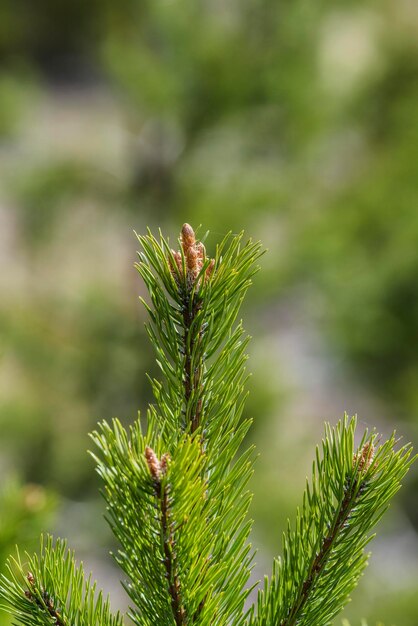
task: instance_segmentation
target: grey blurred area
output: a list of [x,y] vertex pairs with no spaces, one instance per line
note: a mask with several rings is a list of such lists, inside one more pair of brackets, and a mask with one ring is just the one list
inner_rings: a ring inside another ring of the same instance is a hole
[[[268,248],[243,310],[244,324],[251,336],[249,368],[253,373],[246,413],[255,419],[250,438],[260,453],[253,482],[254,543],[258,548],[256,579],[270,571],[272,556],[279,554],[281,532],[297,507],[325,421],[334,423],[346,413],[359,415],[359,426],[390,434],[394,429],[407,441],[418,441],[418,10],[411,0],[325,2],[254,0],[219,2],[188,0],[56,1],[2,0],[0,13],[0,465],[4,479],[0,491],[0,568],[16,543],[35,550],[41,530],[65,536],[111,597],[114,606],[125,608],[127,602],[108,551],[116,549],[104,517],[87,436],[99,419],[118,417],[129,424],[152,398],[144,372],[157,372],[144,328],[145,314],[138,300],[145,290],[133,267],[137,245],[134,232],[160,228],[174,242],[184,221],[191,223],[206,240],[208,251],[228,232],[244,231]],[[416,626],[418,610],[418,473],[413,469],[379,529],[370,566],[344,615],[357,625],[365,617],[370,624]]]

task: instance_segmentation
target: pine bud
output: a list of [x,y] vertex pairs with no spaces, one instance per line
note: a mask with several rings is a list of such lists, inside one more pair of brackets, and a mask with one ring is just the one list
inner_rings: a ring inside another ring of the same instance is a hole
[[187,250],[186,256],[187,262],[187,266],[188,270],[192,272],[196,271],[196,270],[198,266],[197,260],[198,262],[198,255],[196,250],[193,246]]
[[29,583],[32,587],[35,585],[35,580],[34,575],[30,572],[28,572],[27,575],[27,579]]
[[[174,258],[177,268],[179,272],[182,272],[182,259],[181,254],[177,251],[171,250],[171,252]],[[170,268],[173,274],[175,268],[172,265],[171,260],[170,263]]]
[[[190,291],[194,288],[197,292],[200,286],[201,279],[198,277],[205,263],[206,257],[205,245],[201,242],[196,242],[195,234],[192,228],[189,224],[185,223],[182,228],[181,233],[181,243],[185,259],[186,273],[184,277],[182,254],[178,251],[171,250],[171,252],[177,267],[173,267],[173,263],[170,257],[169,262],[170,269],[176,283],[180,287],[181,283],[180,276],[186,279],[187,290]],[[205,278],[209,279],[213,272],[215,261],[212,259],[205,273]]]
[[193,246],[196,242],[194,230],[192,228],[189,224],[185,223],[182,228],[181,233],[181,237],[184,253],[187,254],[187,250]]
[[372,442],[366,442],[363,446],[358,452],[353,455],[353,469],[357,466],[357,470],[359,474],[365,474],[370,467],[372,463],[374,456],[375,449]]
[[157,457],[153,449],[147,446],[145,449],[145,457],[152,477],[155,481],[159,481],[161,477],[161,467],[160,462]]
[[148,446],[145,449],[145,456],[152,478],[156,481],[160,481],[162,477],[166,474],[170,457],[168,453],[163,454],[160,461],[155,453],[153,449]]
[[195,247],[197,254],[198,259],[202,261],[202,266],[206,256],[206,252],[204,244],[201,242],[197,242],[199,243],[196,243]]

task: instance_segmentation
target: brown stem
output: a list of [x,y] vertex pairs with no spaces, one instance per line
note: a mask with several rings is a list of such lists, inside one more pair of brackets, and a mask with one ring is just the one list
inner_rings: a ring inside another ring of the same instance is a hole
[[280,624],[280,626],[294,626],[309,597],[310,593],[318,578],[322,572],[329,558],[332,547],[347,521],[353,508],[358,492],[354,492],[353,486],[346,489],[335,521],[329,532],[324,538],[320,549],[311,565],[307,574],[302,584],[297,598],[295,603],[285,619]]
[[[192,357],[194,349],[196,345],[196,338],[191,336],[190,343],[188,340],[192,325],[196,316],[200,310],[201,304],[197,299],[196,294],[194,297],[187,294],[183,301],[184,343],[185,364],[184,383],[184,390],[186,409],[186,419],[189,418],[191,431],[193,434],[200,425],[202,409],[202,399],[200,396],[191,408],[189,415],[187,410],[190,399],[196,390],[200,390],[202,383],[202,367],[200,363],[193,369]],[[200,330],[197,335],[200,336]],[[189,300],[193,297],[192,301]]]
[[168,485],[161,486],[160,480],[155,486],[155,492],[160,504],[160,518],[162,531],[164,558],[164,562],[172,610],[176,626],[183,626],[186,624],[185,613],[181,597],[181,587],[179,577],[176,568],[175,542],[171,524],[170,523],[169,494],[169,490]]

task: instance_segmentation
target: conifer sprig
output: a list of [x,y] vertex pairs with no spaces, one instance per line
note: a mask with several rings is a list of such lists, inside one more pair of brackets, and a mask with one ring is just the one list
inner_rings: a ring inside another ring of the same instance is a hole
[[150,316],[148,331],[166,380],[152,382],[156,403],[148,410],[147,433],[143,433],[138,422],[128,435],[117,420],[111,428],[104,423],[93,437],[101,453],[97,456],[98,470],[104,480],[110,523],[121,545],[117,560],[129,578],[127,590],[136,606],[131,612],[136,624],[154,624],[157,615],[162,624],[224,624],[232,620],[237,624],[243,621],[243,605],[248,592],[245,588],[250,572],[251,555],[247,539],[252,524],[245,518],[251,498],[246,486],[252,471],[252,449],[236,456],[250,422],[241,423],[244,395],[246,345],[241,324],[234,325],[241,302],[256,270],[255,262],[260,255],[260,244],[241,244],[242,237],[227,236],[218,248],[214,259],[207,258],[203,244],[197,240],[192,228],[187,223],[182,228],[178,251],[173,251],[165,239],[156,240],[151,234],[139,238],[142,248],[138,269],[148,289],[153,307],[146,306]]
[[[160,452],[161,443],[152,438],[151,432],[146,436],[142,435],[138,422],[128,435],[120,423],[115,420],[112,428],[104,422],[100,433],[93,436],[103,455],[98,467],[104,482],[111,526],[122,547],[115,558],[130,580],[125,588],[136,606],[130,613],[134,623],[142,625],[199,623],[210,624],[219,611],[220,597],[214,592],[225,574],[224,563],[214,561],[213,555],[216,538],[216,525],[214,520],[209,518],[205,483],[201,475],[201,450],[199,441],[186,434],[178,444],[174,455],[170,460]],[[200,621],[192,621],[197,614]]]
[[266,580],[264,591],[259,593],[257,614],[250,617],[249,622],[250,626],[323,626],[330,623],[343,607],[366,565],[368,556],[364,549],[373,536],[369,533],[385,511],[391,498],[401,486],[401,482],[413,461],[410,445],[406,445],[395,451],[396,440],[393,436],[377,448],[377,435],[365,433],[357,451],[354,444],[356,419],[344,419],[335,429],[327,425],[321,455],[318,448],[313,468],[312,482],[307,484],[301,509],[297,511],[296,522],[292,529],[289,521],[287,532],[283,535],[283,556],[274,562],[273,573],[270,581]]
[[179,433],[199,431],[204,446],[215,447],[220,436],[228,426],[236,426],[239,420],[235,420],[234,425],[228,424],[225,402],[219,402],[220,392],[234,406],[243,390],[244,377],[243,372],[245,359],[241,325],[233,328],[239,309],[253,275],[258,269],[256,262],[261,253],[260,244],[249,242],[242,244],[242,233],[234,238],[230,233],[217,247],[214,259],[207,258],[203,244],[197,241],[193,229],[184,223],[179,242],[179,251],[173,251],[161,235],[159,241],[151,234],[138,237],[142,247],[137,268],[145,282],[153,305],[153,310],[144,302],[150,316],[150,323],[146,328],[157,354],[157,360],[164,374],[164,381],[153,380],[152,384],[157,403],[163,417],[161,421],[175,438]]
[[104,599],[101,592],[96,592],[96,583],[92,582],[91,577],[85,577],[82,564],[77,566],[72,552],[68,550],[65,541],[57,540],[54,546],[53,538],[49,536],[41,540],[40,556],[26,554],[23,562],[18,551],[16,557],[10,557],[7,563],[8,576],[2,575],[0,583],[0,592],[3,608],[14,616],[14,624],[26,626],[115,626],[123,626],[122,618],[119,613],[112,615],[108,598]]

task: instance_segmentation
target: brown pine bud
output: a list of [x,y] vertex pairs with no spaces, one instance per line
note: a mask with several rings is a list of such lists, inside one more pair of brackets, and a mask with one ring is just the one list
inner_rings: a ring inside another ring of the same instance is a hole
[[192,228],[189,224],[185,223],[182,228],[181,233],[181,239],[183,247],[184,253],[186,254],[188,249],[192,247],[196,242],[194,230]]
[[[186,268],[186,280],[187,290],[191,291],[192,289],[199,290],[202,280],[198,278],[206,259],[206,251],[203,242],[196,242],[195,234],[192,228],[189,224],[185,223],[182,228],[180,237],[184,255]],[[182,282],[181,277],[184,277],[183,268],[183,258],[181,252],[170,250],[177,267],[175,267],[172,258],[168,259],[171,272],[179,288]],[[215,261],[212,259],[205,273],[205,278],[209,279],[214,269]]]
[[202,242],[198,242],[195,246],[197,252],[197,256],[198,258],[201,262],[201,266],[202,266],[206,256],[206,252],[204,244]]
[[181,274],[183,270],[182,263],[182,257],[179,251],[170,250],[174,259],[176,267],[174,267],[172,262],[170,258],[169,260],[169,264],[171,272],[176,279],[177,274],[177,270]]
[[152,477],[155,481],[159,481],[161,477],[161,465],[153,449],[147,446],[145,449],[145,457]]
[[174,256],[179,272],[182,272],[183,270],[183,266],[181,253],[180,252],[176,252],[175,251]]
[[188,249],[186,254],[187,266],[188,269],[193,271],[197,269],[197,266],[198,254],[195,248],[193,247],[192,247]]
[[27,575],[27,579],[30,585],[33,586],[35,585],[35,579],[32,573],[30,572],[28,572]]
[[357,466],[357,470],[359,474],[363,474],[367,472],[371,465],[373,461],[375,449],[372,442],[366,442],[363,446],[358,452],[353,455],[353,467]]

